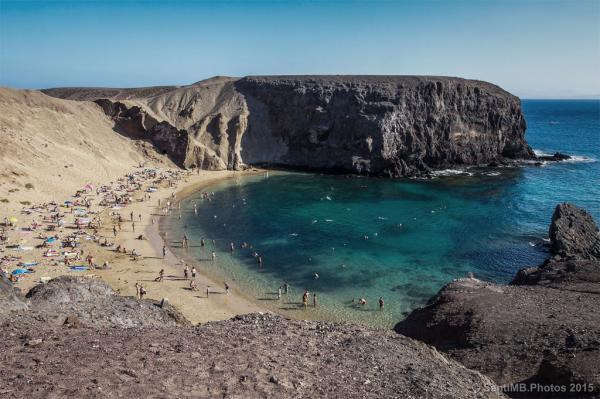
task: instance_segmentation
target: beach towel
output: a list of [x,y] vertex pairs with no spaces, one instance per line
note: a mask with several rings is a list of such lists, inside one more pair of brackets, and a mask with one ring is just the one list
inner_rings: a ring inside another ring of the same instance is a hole
[[27,267],[36,266],[40,263],[37,262],[23,262],[18,265],[20,266]]
[[17,251],[26,251],[33,250],[33,247],[27,246],[20,246],[15,249]]
[[32,271],[24,269],[15,269],[12,273],[13,275],[17,275],[24,274],[33,273]]
[[86,266],[71,266],[70,269],[72,271],[87,271],[88,269],[88,267]]

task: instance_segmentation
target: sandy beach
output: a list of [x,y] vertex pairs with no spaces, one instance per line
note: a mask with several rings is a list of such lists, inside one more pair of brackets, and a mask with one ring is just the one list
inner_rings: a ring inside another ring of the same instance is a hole
[[[162,257],[163,240],[158,231],[160,215],[158,205],[159,198],[163,204],[175,193],[177,201],[189,194],[215,182],[256,171],[241,172],[225,171],[200,171],[200,173],[187,173],[171,187],[158,187],[158,191],[152,193],[150,199],[141,201],[146,194],[143,189],[133,194],[134,201],[118,211],[123,218],[122,229],[113,238],[113,229],[109,209],[101,210],[102,226],[97,232],[102,241],[105,237],[111,242],[127,249],[127,253],[120,253],[111,248],[102,246],[89,239],[82,240],[78,250],[82,250],[85,257],[91,255],[98,266],[107,261],[111,268],[107,270],[98,269],[76,272],[42,255],[46,248],[34,248],[25,252],[20,252],[21,262],[37,262],[34,273],[22,275],[16,285],[25,292],[41,281],[61,275],[77,275],[104,279],[116,292],[126,296],[136,296],[135,282],[142,284],[147,292],[147,298],[158,300],[165,298],[182,312],[185,317],[194,324],[227,319],[232,316],[264,310],[243,296],[230,281],[229,294],[225,294],[224,281],[214,281],[202,273],[202,267],[198,264],[189,264],[190,268],[194,265],[199,273],[196,278],[197,290],[192,292],[189,288],[189,280],[185,280],[183,274],[183,266],[178,258],[168,250],[165,258]],[[34,232],[24,232],[21,228],[33,223],[35,215],[20,215],[16,228],[8,230],[9,242],[26,241],[27,245],[40,244],[44,241],[32,238]],[[164,280],[160,282],[155,281],[161,269],[164,269]],[[141,256],[135,261],[130,254],[134,248]],[[135,232],[130,219],[130,214],[134,214]],[[84,264],[86,260],[79,260],[76,264]],[[15,213],[17,209],[7,210],[8,213]],[[100,211],[95,203],[91,208]],[[143,241],[138,239],[141,233],[144,237]],[[11,250],[6,249],[4,256]],[[210,293],[207,298],[207,287]]]

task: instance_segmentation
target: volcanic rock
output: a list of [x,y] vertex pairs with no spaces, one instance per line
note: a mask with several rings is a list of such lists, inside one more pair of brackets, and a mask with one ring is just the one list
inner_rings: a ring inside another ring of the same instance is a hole
[[499,164],[516,159],[534,159],[535,155],[524,139],[526,125],[519,99],[498,87],[486,82],[447,77],[421,76],[258,76],[238,79],[218,77],[187,86],[137,89],[98,89],[82,88],[48,89],[44,93],[61,98],[96,101],[115,124],[115,130],[131,138],[148,140],[180,166],[188,168],[219,169],[240,169],[250,165],[265,165],[301,169],[388,176],[392,177],[426,175],[433,169],[472,165]]
[[[353,325],[289,320],[269,313],[239,316],[226,321],[208,323],[195,327],[175,322],[165,310],[151,303],[117,296],[100,281],[82,278],[59,278],[32,290],[29,295],[30,310],[15,311],[2,315],[0,334],[0,393],[8,398],[89,397],[218,397],[241,398],[268,397],[288,398],[343,397],[377,398],[388,397],[417,398],[496,398],[504,396],[488,378],[445,357],[432,347],[392,332]],[[53,315],[74,312],[77,316],[60,317],[60,324]],[[86,324],[79,324],[79,318],[85,319]]]
[[[600,261],[598,255],[598,228],[590,216],[583,210],[569,204],[561,204],[555,210],[550,231],[552,257],[541,266],[520,271],[511,285],[505,286],[485,282],[472,278],[460,279],[445,286],[425,307],[416,310],[394,327],[398,333],[421,340],[434,346],[470,368],[480,371],[505,387],[512,396],[595,396],[600,394]],[[511,384],[527,383],[527,389],[510,391]],[[552,393],[547,390],[558,385],[566,390]],[[583,391],[576,387],[585,387]]]

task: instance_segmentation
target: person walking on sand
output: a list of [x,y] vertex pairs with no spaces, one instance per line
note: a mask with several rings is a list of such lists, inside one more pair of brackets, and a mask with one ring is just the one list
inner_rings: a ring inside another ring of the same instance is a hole
[[384,307],[384,301],[383,297],[380,297],[378,301],[379,305],[380,312],[381,311],[383,311]]
[[209,293],[210,291],[209,290],[210,286],[207,286],[206,291],[206,297],[208,298],[209,297]]
[[163,260],[166,256],[166,247],[167,246],[163,245],[162,250],[162,254]]
[[226,295],[229,295],[229,286],[227,282],[224,282],[225,291]]
[[135,222],[132,222],[132,231],[135,232]]
[[154,281],[161,282],[162,282],[164,277],[164,269],[161,269],[159,272],[159,274],[158,278]]
[[116,226],[113,226],[113,234],[115,238],[117,235],[117,230]]
[[195,279],[196,277],[197,272],[195,267],[192,267],[191,271],[192,279]]
[[285,294],[288,295],[289,289],[289,285],[287,281],[285,281],[283,285],[284,291]]
[[138,219],[140,223],[142,220],[142,215],[140,214],[138,214]]
[[146,295],[147,293],[145,289],[141,284],[139,287],[139,299],[142,300],[145,294]]
[[130,214],[130,221],[132,221],[133,223],[134,218],[134,214],[132,211]]
[[189,279],[189,268],[187,264],[185,264],[184,271],[184,279],[187,280]]
[[135,284],[136,293],[136,297],[138,300],[141,299],[141,295],[140,292],[141,292],[140,290],[141,286],[137,281]]
[[313,293],[313,307],[315,307],[316,309],[317,305],[317,294],[315,293]]

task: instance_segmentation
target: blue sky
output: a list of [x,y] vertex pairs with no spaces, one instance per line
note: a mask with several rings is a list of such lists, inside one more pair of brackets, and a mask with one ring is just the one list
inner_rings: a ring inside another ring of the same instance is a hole
[[600,97],[600,0],[442,1],[220,1],[81,1],[77,2],[49,1],[40,2],[0,0],[0,85],[23,88],[38,88],[62,86],[109,86],[126,87],[171,84],[187,84],[215,75],[243,76],[253,74],[428,74],[458,76],[490,81],[524,98],[567,98]]

